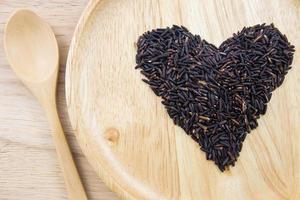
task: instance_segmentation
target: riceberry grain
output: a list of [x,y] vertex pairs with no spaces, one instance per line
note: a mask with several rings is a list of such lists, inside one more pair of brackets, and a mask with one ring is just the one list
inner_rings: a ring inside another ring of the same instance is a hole
[[234,166],[242,147],[242,143],[250,131],[258,126],[257,119],[262,115],[266,113],[267,105],[271,98],[273,91],[282,84],[293,60],[294,46],[289,43],[287,39],[273,24],[269,25],[263,24],[245,28],[222,43],[219,48],[201,39],[200,36],[191,34],[186,27],[173,25],[172,29],[168,27],[149,31],[139,37],[137,44],[136,69],[141,69],[141,73],[147,78],[142,80],[150,86],[156,95],[162,97],[162,103],[175,124],[179,126],[201,146],[201,150],[205,152],[207,160],[213,160],[222,172],[230,166]]

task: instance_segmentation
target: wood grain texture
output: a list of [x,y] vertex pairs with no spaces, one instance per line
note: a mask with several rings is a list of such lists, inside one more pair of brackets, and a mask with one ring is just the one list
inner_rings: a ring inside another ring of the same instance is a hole
[[[300,124],[300,85],[300,48],[299,32],[300,28],[300,2],[296,0],[242,0],[187,0],[183,1],[161,0],[95,0],[90,3],[79,23],[72,44],[67,65],[66,85],[68,109],[71,121],[81,148],[96,171],[111,189],[124,199],[239,199],[300,199]],[[259,120],[259,127],[248,135],[236,166],[222,174],[212,162],[208,162],[196,143],[171,121],[163,106],[147,85],[142,83],[140,71],[134,70],[136,50],[134,44],[140,34],[153,28],[182,24],[208,41],[217,45],[245,26],[250,26],[263,22],[275,24],[296,47],[293,69],[289,72],[283,85],[274,92],[267,114]]]
[[19,8],[28,8],[33,10],[46,20],[53,28],[57,38],[60,51],[60,67],[57,100],[60,117],[62,121],[64,130],[66,131],[71,148],[89,197],[89,199],[117,199],[114,195],[97,176],[89,165],[78,146],[69,123],[66,107],[64,89],[65,62],[70,41],[78,19],[88,1],[84,0],[68,0],[46,1],[30,0],[26,1],[14,0],[0,0],[0,123],[0,200],[22,200],[27,199],[38,200],[42,199],[57,200],[67,199],[67,195],[63,178],[51,134],[50,127],[46,119],[45,113],[37,101],[16,76],[10,68],[4,55],[3,42],[3,31],[4,25],[12,11]]

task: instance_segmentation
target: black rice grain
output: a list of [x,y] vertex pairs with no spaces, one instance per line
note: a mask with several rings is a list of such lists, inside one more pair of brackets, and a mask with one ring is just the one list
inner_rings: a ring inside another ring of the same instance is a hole
[[149,85],[156,95],[162,97],[162,102],[173,121],[178,125],[200,145],[208,160],[213,160],[220,170],[224,171],[230,165],[234,166],[247,134],[258,126],[257,119],[266,112],[268,103],[272,96],[271,92],[282,84],[293,60],[294,46],[289,43],[287,39],[273,24],[269,25],[263,24],[245,28],[222,43],[218,48],[202,39],[197,35],[191,34],[186,27],[175,25],[171,28],[162,28],[146,32],[137,41],[136,69],[141,69],[141,73],[147,78],[142,80]]

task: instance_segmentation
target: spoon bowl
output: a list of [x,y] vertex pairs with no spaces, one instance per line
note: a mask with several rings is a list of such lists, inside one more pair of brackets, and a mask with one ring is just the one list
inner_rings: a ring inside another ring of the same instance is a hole
[[6,26],[5,32],[6,32],[4,40],[7,57],[16,74],[23,80],[27,82],[40,82],[45,80],[54,74],[57,74],[59,56],[57,42],[54,34],[52,31],[50,26],[37,15],[31,11],[27,10],[17,10],[11,17]]

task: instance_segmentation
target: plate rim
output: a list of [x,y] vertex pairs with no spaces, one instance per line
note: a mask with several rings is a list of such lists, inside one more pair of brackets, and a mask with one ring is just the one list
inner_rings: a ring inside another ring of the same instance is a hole
[[[76,54],[76,49],[84,31],[84,28],[88,22],[91,16],[97,7],[103,0],[90,0],[82,12],[80,17],[75,28],[69,48],[67,56],[65,75],[65,95],[69,120],[74,134],[82,152],[97,175],[105,184],[108,188],[116,194],[119,198],[124,199],[160,199],[164,199],[164,197],[153,195],[152,191],[147,190],[141,190],[136,188],[132,185],[128,185],[128,182],[119,179],[117,180],[112,176],[110,176],[109,172],[103,168],[100,173],[99,167],[92,160],[91,156],[88,152],[92,151],[93,148],[85,141],[89,139],[83,135],[87,134],[79,134],[79,131],[77,127],[78,123],[74,124],[74,121],[78,121],[78,117],[73,113],[70,101],[72,91],[69,87],[72,83],[70,74],[71,74],[72,63]],[[71,115],[75,119],[71,121]],[[84,137],[84,141],[83,142],[81,137]]]

